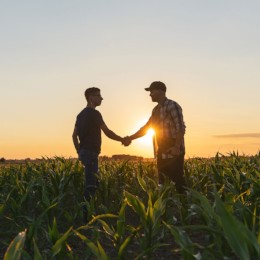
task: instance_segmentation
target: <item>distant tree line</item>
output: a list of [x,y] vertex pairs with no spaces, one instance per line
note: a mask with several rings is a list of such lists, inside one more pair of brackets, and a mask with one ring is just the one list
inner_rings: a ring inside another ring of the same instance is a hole
[[139,156],[129,155],[124,154],[120,154],[118,155],[112,155],[112,159],[117,160],[143,160],[143,157]]

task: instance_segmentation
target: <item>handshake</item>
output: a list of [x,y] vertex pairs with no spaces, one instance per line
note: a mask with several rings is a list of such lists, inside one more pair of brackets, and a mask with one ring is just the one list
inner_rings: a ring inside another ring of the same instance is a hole
[[132,140],[131,139],[129,136],[127,136],[123,138],[122,139],[121,141],[124,146],[129,146],[130,145]]

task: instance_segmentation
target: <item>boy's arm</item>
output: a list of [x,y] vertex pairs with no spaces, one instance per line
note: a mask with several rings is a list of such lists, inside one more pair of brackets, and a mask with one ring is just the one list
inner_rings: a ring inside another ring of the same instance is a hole
[[79,150],[79,146],[78,133],[77,127],[75,125],[74,130],[72,136],[74,146],[78,154]]

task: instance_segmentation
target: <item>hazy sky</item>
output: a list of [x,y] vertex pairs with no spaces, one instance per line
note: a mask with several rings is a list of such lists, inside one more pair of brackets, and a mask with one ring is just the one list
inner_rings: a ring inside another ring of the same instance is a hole
[[[187,157],[200,156],[211,156],[218,152],[226,153],[237,150],[246,154],[254,154],[259,151],[260,143],[260,71],[260,1],[221,0],[215,1],[203,0],[138,0],[124,1],[120,0],[70,1],[66,0],[22,1],[0,0],[0,102],[1,116],[0,139],[0,157],[11,158],[32,158],[44,156],[55,156],[76,157],[71,137],[76,116],[85,106],[84,89],[95,86],[100,88],[104,99],[102,105],[98,108],[109,128],[123,136],[134,133],[149,117],[156,103],[152,103],[148,92],[143,90],[153,81],[160,80],[166,84],[168,97],[177,101],[182,107],[187,128],[186,137]],[[103,135],[102,156],[122,153],[149,157],[153,156],[151,141],[148,137],[136,140],[127,148]]]

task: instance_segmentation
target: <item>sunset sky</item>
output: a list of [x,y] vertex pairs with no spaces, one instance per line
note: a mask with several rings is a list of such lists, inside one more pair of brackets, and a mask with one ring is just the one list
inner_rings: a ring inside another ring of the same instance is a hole
[[[218,152],[226,154],[234,150],[247,154],[256,154],[260,148],[260,31],[260,0],[222,0],[215,1],[197,0],[137,0],[125,1],[119,0],[85,1],[51,0],[37,1],[33,0],[15,1],[2,0],[0,4],[0,104],[1,116],[0,139],[0,158],[15,159],[59,156],[76,157],[71,137],[77,114],[87,105],[83,94],[86,88],[94,86],[100,88],[104,99],[102,105],[98,108],[109,128],[122,136],[133,134],[137,130],[147,121],[155,104],[144,89],[153,81],[162,80],[167,85],[167,97],[175,100],[182,106],[186,127],[186,158],[201,156],[207,157],[213,156]],[[131,146],[125,147],[103,135],[102,155],[127,154],[149,157],[154,156],[150,136],[133,141]]]

